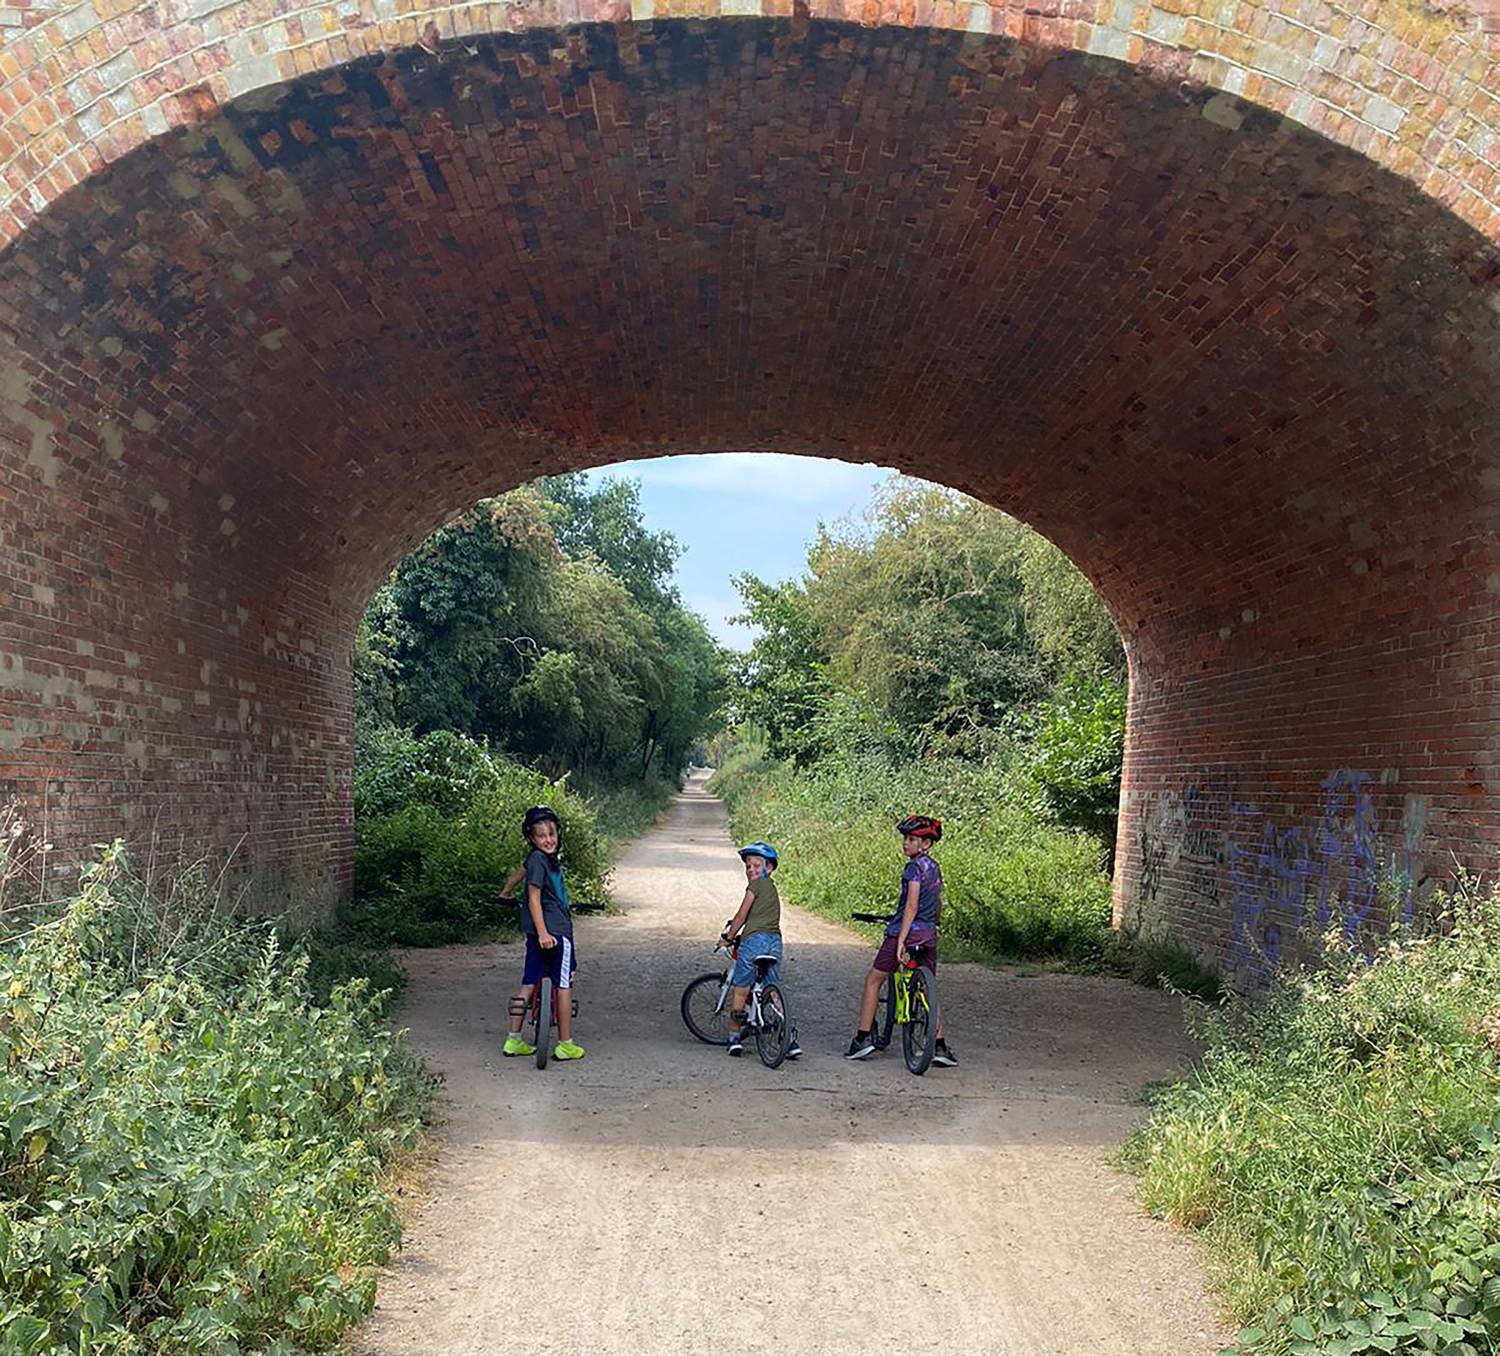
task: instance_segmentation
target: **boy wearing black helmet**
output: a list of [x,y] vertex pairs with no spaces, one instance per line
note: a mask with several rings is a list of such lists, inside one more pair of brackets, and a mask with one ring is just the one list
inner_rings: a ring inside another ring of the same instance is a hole
[[[845,1057],[860,1061],[876,1050],[871,1034],[880,991],[898,965],[906,961],[908,942],[932,942],[922,953],[923,962],[935,973],[937,929],[941,910],[941,872],[930,854],[931,845],[942,838],[941,820],[917,814],[899,821],[895,828],[903,835],[902,848],[907,859],[897,905],[887,924],[885,938],[874,959],[864,982],[858,1029]],[[940,1009],[933,1065],[955,1067],[958,1061],[943,1037],[943,1017]]]
[[[526,946],[522,981],[512,1013],[502,1053],[507,1056],[533,1055],[536,1049],[520,1037],[525,1010],[536,986],[546,974],[565,1000],[557,1003],[557,1042],[552,1057],[561,1061],[581,1059],[586,1052],[571,1040],[572,1003],[571,996],[576,968],[570,901],[560,862],[560,819],[549,806],[534,806],[523,816],[522,833],[531,848],[521,870],[526,882],[521,922]],[[508,884],[513,885],[518,876],[514,872]]]
[[[784,952],[780,926],[781,907],[778,892],[771,876],[779,861],[774,848],[761,840],[739,848],[738,853],[745,865],[747,887],[738,911],[726,925],[721,937],[726,942],[740,941],[734,964],[728,1051],[731,1056],[740,1056],[743,1050],[742,1027],[750,990],[754,980],[754,962],[757,957],[774,956],[779,961]],[[786,1058],[795,1058],[802,1053],[793,1030]],[[768,968],[767,980],[779,983],[778,964]]]

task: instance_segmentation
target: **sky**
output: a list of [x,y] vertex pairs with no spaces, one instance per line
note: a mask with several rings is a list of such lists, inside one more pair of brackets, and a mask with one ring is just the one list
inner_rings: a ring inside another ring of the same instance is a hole
[[586,473],[591,482],[613,477],[639,480],[644,522],[649,529],[670,531],[684,549],[677,565],[677,581],[685,607],[701,615],[719,641],[740,649],[749,645],[754,632],[727,620],[742,608],[731,579],[746,570],[771,583],[803,574],[807,547],[820,522],[831,523],[864,510],[876,486],[892,473],[888,468],[775,454],[727,453],[674,457],[615,464]]

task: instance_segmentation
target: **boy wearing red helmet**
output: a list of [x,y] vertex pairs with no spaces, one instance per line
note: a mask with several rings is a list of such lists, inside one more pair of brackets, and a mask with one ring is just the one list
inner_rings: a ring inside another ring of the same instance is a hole
[[[941,871],[930,855],[931,845],[942,837],[941,820],[917,814],[900,821],[895,828],[903,835],[902,848],[907,859],[897,906],[886,926],[885,938],[874,959],[864,982],[858,1029],[845,1057],[852,1060],[864,1059],[877,1050],[871,1032],[881,989],[899,964],[906,962],[908,941],[931,943],[922,954],[923,961],[935,974],[937,929],[941,910]],[[954,1067],[959,1063],[943,1037],[943,1017],[940,1009],[933,1065]]]

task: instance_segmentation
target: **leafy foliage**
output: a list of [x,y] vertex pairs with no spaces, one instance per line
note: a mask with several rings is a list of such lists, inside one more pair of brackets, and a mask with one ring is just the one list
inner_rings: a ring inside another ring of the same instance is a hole
[[382,1168],[415,1135],[431,1086],[394,1037],[376,1024],[377,1002],[362,979],[333,987],[325,1006],[311,1000],[306,953],[283,951],[272,926],[236,923],[179,891],[169,912],[131,879],[117,845],[85,873],[81,892],[57,916],[0,940],[0,1180],[0,1350],[19,1355],[265,1352],[285,1355],[326,1350],[374,1303],[374,1271],[398,1241],[399,1223],[379,1187]]
[[893,823],[916,804],[944,819],[945,838],[936,851],[944,873],[944,935],[981,953],[1012,957],[1097,958],[1110,925],[1110,885],[1098,868],[1098,848],[1084,836],[1038,823],[1008,805],[1002,789],[1006,772],[953,759],[898,767],[879,761],[828,758],[809,774],[785,764],[767,766],[753,748],[728,764],[712,785],[728,799],[737,836],[769,838],[780,850],[782,888],[794,902],[844,922],[851,910],[894,906],[902,861]]
[[366,731],[361,735],[361,754],[355,777],[356,826],[354,902],[346,908],[345,922],[360,938],[379,944],[436,945],[519,926],[519,913],[499,896],[505,877],[525,856],[519,824],[526,809],[537,802],[551,804],[562,821],[566,870],[574,906],[584,909],[606,905],[607,846],[586,803],[565,784],[491,754],[482,744],[450,731],[436,731],[420,738],[400,730]]
[[1372,962],[1333,937],[1323,969],[1281,975],[1262,1006],[1229,1008],[1205,1021],[1208,1055],[1199,1071],[1167,1092],[1125,1153],[1152,1211],[1201,1231],[1211,1250],[1213,1272],[1246,1327],[1234,1348],[1246,1356],[1370,1352],[1427,1352],[1471,1356],[1500,1348],[1500,920],[1500,897],[1463,883],[1436,935],[1417,937],[1398,932]]
[[770,755],[808,768],[835,751],[886,755],[897,761],[934,757],[1009,758],[1020,744],[1033,744],[1032,812],[1065,827],[1081,827],[1112,846],[1124,728],[1123,657],[1118,633],[1090,585],[1057,549],[1010,517],[954,492],[899,478],[889,484],[862,520],[822,532],[809,551],[807,576],[799,583],[767,584],[747,574],[735,580],[745,603],[743,618],[761,632],[739,667],[734,709],[739,722],[764,731]]
[[368,605],[357,634],[354,654],[357,720],[362,727],[405,726],[423,734],[447,728],[559,773],[572,768],[619,781],[644,778],[653,768],[675,777],[694,743],[714,729],[725,680],[725,661],[701,620],[681,607],[671,577],[679,549],[670,534],[649,532],[641,523],[638,485],[614,480],[594,489],[576,475],[551,478],[481,503],[436,533],[399,565]]
[[1116,830],[1123,759],[1126,694],[1124,686],[1110,677],[1089,679],[1077,673],[1070,673],[1035,713],[1025,755],[1026,768],[1040,814],[1058,824],[1087,831],[1112,851]]

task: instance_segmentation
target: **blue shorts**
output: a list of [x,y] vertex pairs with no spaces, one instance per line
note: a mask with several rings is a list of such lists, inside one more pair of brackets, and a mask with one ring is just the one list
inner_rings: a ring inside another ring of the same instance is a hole
[[576,954],[572,937],[557,937],[555,947],[544,950],[535,935],[527,934],[522,982],[523,986],[535,985],[544,975],[550,978],[557,989],[571,989],[577,965]]
[[737,987],[748,987],[753,984],[755,976],[754,960],[760,956],[773,955],[778,963],[770,966],[767,977],[768,982],[779,982],[779,962],[783,956],[782,936],[776,933],[757,933],[740,939],[730,983]]

